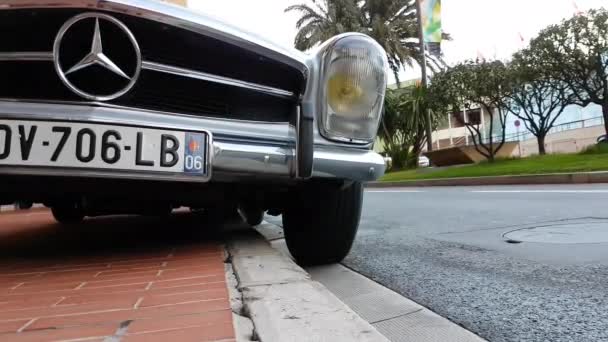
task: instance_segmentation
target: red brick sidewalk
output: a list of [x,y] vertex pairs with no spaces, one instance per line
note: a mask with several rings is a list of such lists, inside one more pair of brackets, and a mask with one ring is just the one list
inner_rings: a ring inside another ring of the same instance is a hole
[[[53,341],[60,340],[81,341],[234,341],[234,335],[223,261],[223,251],[220,242],[178,243],[168,246],[143,249],[137,252],[120,250],[114,253],[106,246],[114,241],[137,246],[140,240],[130,237],[125,243],[115,229],[105,234],[93,228],[88,239],[69,236],[78,233],[61,231],[47,211],[36,211],[29,213],[6,213],[0,215],[0,240],[5,239],[1,244],[12,243],[19,247],[0,256],[0,341]],[[38,255],[38,244],[43,244],[46,239],[49,244],[58,244],[57,249],[81,247],[86,250],[91,240],[98,244],[91,244],[92,253],[68,256],[64,253],[42,253]],[[143,236],[141,227],[137,228],[135,235]],[[96,250],[100,244],[109,249]],[[9,253],[26,254],[15,257]],[[129,221],[125,226],[138,225]],[[103,238],[110,233],[115,236]],[[104,224],[97,223],[97,229]]]

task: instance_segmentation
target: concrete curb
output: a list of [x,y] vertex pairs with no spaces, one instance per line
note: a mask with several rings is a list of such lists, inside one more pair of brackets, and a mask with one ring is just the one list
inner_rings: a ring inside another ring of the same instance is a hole
[[554,184],[583,184],[608,183],[608,172],[604,171],[598,172],[572,173],[541,174],[537,175],[521,175],[499,176],[475,177],[452,178],[438,179],[386,182],[370,182],[365,185],[366,188],[414,187],[447,186],[473,186],[496,185],[531,185]]
[[228,245],[231,263],[238,282],[237,288],[241,292],[243,309],[254,325],[254,336],[262,342],[271,341],[342,341],[346,342],[355,341],[384,342],[389,341],[373,327],[356,314],[321,284],[311,280],[307,272],[274,248],[258,232],[250,231],[245,234],[233,234]]
[[14,205],[1,205],[0,208],[0,212],[16,211],[17,210]]
[[44,209],[45,207],[44,205],[40,204],[34,204],[31,209],[27,209],[21,210],[15,207],[17,206],[13,205],[0,205],[0,212],[16,212],[20,211],[27,212],[28,210],[39,209]]
[[[440,341],[465,342],[484,342],[487,341],[472,332],[440,316],[429,309],[374,281],[339,263],[305,268],[312,279],[317,281],[327,288],[337,297],[388,339],[395,342],[436,342]],[[282,228],[274,223],[266,222],[255,227],[270,243],[273,247],[289,257],[289,252],[284,240]]]

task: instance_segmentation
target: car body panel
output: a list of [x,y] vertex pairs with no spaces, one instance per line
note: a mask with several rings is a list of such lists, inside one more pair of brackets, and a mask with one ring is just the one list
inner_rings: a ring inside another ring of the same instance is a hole
[[[207,130],[213,134],[212,162],[213,180],[273,177],[290,181],[299,177],[296,171],[298,143],[298,125],[289,122],[275,123],[202,117],[116,106],[103,102],[87,101],[69,102],[27,101],[16,99],[0,98],[0,117],[60,120],[79,120],[102,123],[106,122],[180,129],[197,128]],[[310,103],[309,112],[301,114],[313,120],[312,144],[314,151],[312,155],[313,170],[311,177],[344,179],[358,181],[370,181],[378,178],[385,172],[385,164],[381,156],[370,150],[371,144],[352,144],[330,141],[319,134],[318,119],[318,93],[321,55],[325,45],[308,55],[293,49],[284,48],[262,38],[243,31],[214,18],[177,6],[156,1],[140,0],[83,0],[76,2],[60,0],[7,0],[0,5],[0,10],[27,8],[79,8],[127,14],[178,27],[226,41],[287,64],[302,72],[307,83],[301,98],[302,103]],[[74,174],[73,170],[55,169],[3,168],[0,173],[68,175]],[[90,171],[78,173],[82,176],[153,178],[158,176],[135,173],[119,173]],[[44,60],[53,56],[52,52],[30,52],[32,60]],[[179,177],[160,177],[161,180],[184,180]],[[10,60],[12,54],[3,54]]]

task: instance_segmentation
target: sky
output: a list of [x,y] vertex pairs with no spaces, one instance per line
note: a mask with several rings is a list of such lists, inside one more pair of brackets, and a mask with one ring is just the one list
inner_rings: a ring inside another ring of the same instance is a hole
[[[505,60],[513,53],[522,48],[542,29],[551,24],[559,23],[562,19],[570,17],[578,11],[585,11],[591,8],[608,7],[608,0],[442,0],[442,18],[443,30],[451,34],[453,40],[442,42],[444,58],[449,65],[468,59],[474,59],[481,56],[487,59],[495,58]],[[295,13],[284,13],[284,9],[292,4],[305,3],[311,0],[188,0],[188,6],[193,9],[223,20],[286,47],[293,46],[293,41],[297,31],[295,25],[299,15]],[[590,106],[584,109],[571,105],[557,122],[559,123],[596,117],[602,114],[597,106]],[[407,69],[400,73],[400,80],[420,78],[420,69],[415,67]],[[509,118],[508,133],[512,133],[515,129],[512,123],[516,118]],[[394,77],[390,74],[389,83],[395,83]]]
[[[467,59],[473,59],[479,56],[489,59],[507,59],[514,52],[520,49],[545,26],[556,23],[567,17],[574,15],[577,10],[584,11],[590,8],[608,7],[608,0],[442,0],[442,18],[444,31],[451,33],[453,40],[442,43],[445,60],[450,64]],[[297,13],[284,13],[284,9],[292,4],[305,3],[311,0],[188,0],[189,7],[228,22],[284,46],[292,46],[296,31],[295,24],[298,18]],[[418,78],[421,70],[414,68],[403,71],[400,77],[404,79]],[[520,34],[525,41],[521,41]]]

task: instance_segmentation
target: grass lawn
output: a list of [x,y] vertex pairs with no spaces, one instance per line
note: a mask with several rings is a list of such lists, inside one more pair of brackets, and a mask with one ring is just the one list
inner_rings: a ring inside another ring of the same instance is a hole
[[511,175],[553,173],[583,172],[590,171],[608,171],[608,148],[594,148],[578,154],[561,154],[527,157],[529,158],[497,160],[494,164],[485,162],[472,165],[442,169],[436,171],[426,170],[409,170],[389,173],[382,177],[380,181],[401,181],[425,179],[468,177]]

